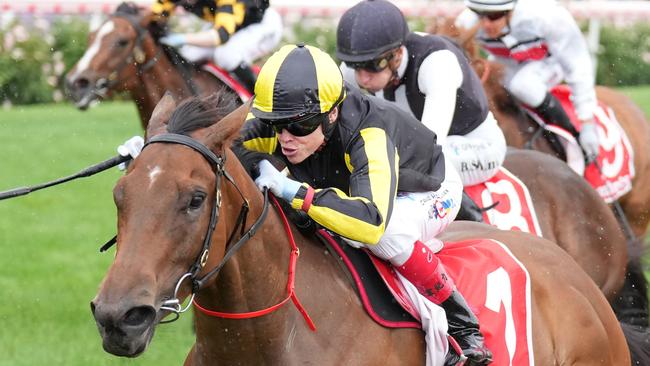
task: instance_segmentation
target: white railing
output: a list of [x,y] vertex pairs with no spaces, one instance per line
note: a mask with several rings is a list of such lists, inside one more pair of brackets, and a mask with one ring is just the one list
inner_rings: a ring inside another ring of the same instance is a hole
[[[78,14],[111,13],[122,0],[20,0],[0,0],[0,13],[8,12],[34,14]],[[624,21],[650,21],[650,2],[638,0],[616,1],[590,0],[580,1],[562,1],[577,19],[603,19],[617,22]],[[282,15],[326,17],[335,17],[360,0],[319,0],[311,1],[306,5],[307,1],[301,0],[271,0],[272,6],[280,11]],[[451,16],[457,14],[463,7],[462,1],[410,0],[392,0],[409,16]],[[149,6],[154,0],[132,0],[142,6]]]

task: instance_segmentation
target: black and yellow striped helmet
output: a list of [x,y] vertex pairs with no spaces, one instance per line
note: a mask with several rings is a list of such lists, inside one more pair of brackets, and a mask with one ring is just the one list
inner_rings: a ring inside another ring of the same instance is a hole
[[260,71],[255,87],[255,93],[252,114],[258,118],[268,120],[290,119],[307,115],[326,113],[341,102],[345,97],[345,88],[341,72],[332,58],[326,53],[316,47],[301,45],[286,45],[271,56],[266,62]]

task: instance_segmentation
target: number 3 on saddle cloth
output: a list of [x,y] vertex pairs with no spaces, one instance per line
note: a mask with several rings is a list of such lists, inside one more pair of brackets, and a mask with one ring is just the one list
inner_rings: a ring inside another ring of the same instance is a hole
[[[599,154],[596,160],[596,164],[590,164],[585,167],[584,157],[581,149],[575,138],[566,130],[556,125],[548,124],[538,115],[528,108],[524,108],[530,117],[545,129],[557,135],[565,149],[568,165],[577,173],[585,178],[607,203],[613,202],[631,190],[632,186],[632,180],[635,176],[633,150],[625,132],[616,118],[613,110],[605,104],[599,102],[594,114],[600,145]],[[567,85],[559,85],[550,90],[561,103],[563,108],[578,131],[581,127],[571,100],[571,92]]]
[[[237,94],[242,102],[243,104],[247,101],[252,97],[252,93],[235,77],[230,73],[224,69],[211,62],[207,62],[200,66],[205,71],[217,78]],[[256,76],[259,75],[260,67],[255,65],[251,67]]]
[[[480,329],[484,336],[486,345],[493,353],[493,364],[527,366],[534,364],[532,337],[530,294],[530,278],[526,269],[504,245],[494,240],[485,239],[456,242],[445,242],[444,247],[437,255],[443,263],[447,272],[452,278],[479,320]],[[389,264],[363,250],[350,247],[324,229],[319,229],[318,236],[340,259],[349,272],[364,306],[370,317],[382,326],[393,328],[420,328],[419,317],[395,272]]]
[[542,233],[529,191],[523,182],[505,168],[501,167],[499,171],[490,179],[482,183],[472,186],[468,186],[463,189],[479,207],[491,207],[483,212],[484,222],[504,230],[510,230],[521,231],[531,233],[541,237]]

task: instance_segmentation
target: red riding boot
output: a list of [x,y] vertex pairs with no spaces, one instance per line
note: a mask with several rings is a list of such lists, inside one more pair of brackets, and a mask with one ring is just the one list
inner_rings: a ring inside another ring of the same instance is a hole
[[484,339],[479,329],[478,320],[468,306],[465,300],[455,286],[452,279],[448,277],[442,264],[433,251],[420,241],[416,241],[412,254],[404,264],[396,268],[398,272],[413,284],[422,295],[445,310],[448,322],[448,332],[459,344],[464,354],[467,358],[466,366],[479,366],[488,365],[492,359],[492,354],[484,344]]

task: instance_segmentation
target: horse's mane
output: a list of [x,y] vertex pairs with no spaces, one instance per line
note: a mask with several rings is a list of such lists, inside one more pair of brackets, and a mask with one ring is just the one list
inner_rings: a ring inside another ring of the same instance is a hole
[[189,98],[181,103],[171,116],[167,127],[168,132],[173,133],[186,135],[198,129],[210,126],[220,120],[238,107],[238,102],[235,96],[224,89],[222,89],[214,93],[205,96]]

